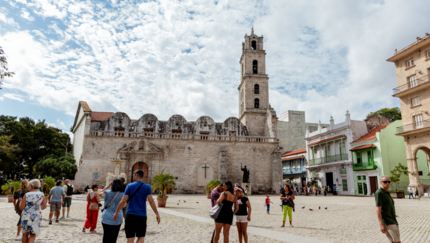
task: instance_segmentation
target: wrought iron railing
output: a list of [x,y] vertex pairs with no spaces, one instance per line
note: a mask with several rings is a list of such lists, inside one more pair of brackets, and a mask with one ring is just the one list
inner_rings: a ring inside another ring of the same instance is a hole
[[377,166],[374,162],[374,161],[363,161],[360,163],[353,163],[353,168],[354,170],[365,169],[376,169],[377,167]]
[[430,184],[430,179],[421,179],[419,180],[420,184]]
[[420,121],[412,123],[397,127],[396,130],[397,133],[408,132],[406,131],[411,131],[423,128],[430,127],[430,120],[422,120],[424,121]]
[[309,162],[310,165],[314,164],[327,163],[336,161],[347,160],[348,158],[348,154],[340,154],[338,155],[328,156],[320,158],[311,159]]
[[429,82],[430,78],[429,78],[430,76],[428,75],[421,77],[415,80],[408,80],[406,84],[398,86],[398,87],[393,89],[393,94],[395,94],[408,90],[424,83]]
[[177,139],[200,140],[223,141],[228,141],[251,142],[278,142],[277,138],[262,137],[240,136],[225,136],[215,135],[193,134],[176,134],[156,133],[144,132],[140,133],[134,132],[126,132],[116,131],[112,132],[100,131],[90,131],[90,136],[115,137],[131,137],[135,138],[140,137],[150,138],[171,139]]

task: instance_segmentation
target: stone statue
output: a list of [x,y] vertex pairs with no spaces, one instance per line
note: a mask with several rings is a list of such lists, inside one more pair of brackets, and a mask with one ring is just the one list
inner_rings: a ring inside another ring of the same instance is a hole
[[246,167],[246,164],[242,169],[242,163],[241,165],[241,169],[243,172],[243,181],[241,182],[245,183],[249,183],[249,171]]

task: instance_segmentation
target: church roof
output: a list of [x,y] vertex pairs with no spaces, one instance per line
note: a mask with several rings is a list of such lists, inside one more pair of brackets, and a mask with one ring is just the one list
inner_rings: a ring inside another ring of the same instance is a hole
[[369,132],[358,139],[352,142],[351,144],[370,139],[376,138],[376,133],[379,132],[385,128],[392,123],[388,123],[376,127],[370,131]]
[[75,127],[76,126],[78,121],[77,121],[79,114],[80,109],[82,108],[84,112],[91,112],[91,110],[88,104],[84,101],[79,101],[79,103],[77,111],[74,122],[73,127],[73,131]]
[[108,119],[108,118],[114,114],[114,112],[92,112],[91,115],[91,121],[104,121]]

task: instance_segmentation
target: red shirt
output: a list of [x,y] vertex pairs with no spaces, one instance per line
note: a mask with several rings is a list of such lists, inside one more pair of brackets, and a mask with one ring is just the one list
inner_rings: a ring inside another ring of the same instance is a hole
[[264,200],[266,201],[266,205],[270,205],[270,200],[271,199],[267,198]]

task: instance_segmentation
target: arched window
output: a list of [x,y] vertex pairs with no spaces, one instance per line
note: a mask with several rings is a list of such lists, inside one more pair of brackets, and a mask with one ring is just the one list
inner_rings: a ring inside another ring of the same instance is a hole
[[256,41],[252,41],[252,49],[255,50],[257,49],[257,46]]
[[253,62],[253,73],[256,74],[258,73],[258,62],[259,61],[255,60]]
[[254,108],[259,108],[259,100],[257,97],[254,101]]
[[254,94],[259,94],[259,86],[260,85],[256,84],[254,86]]

